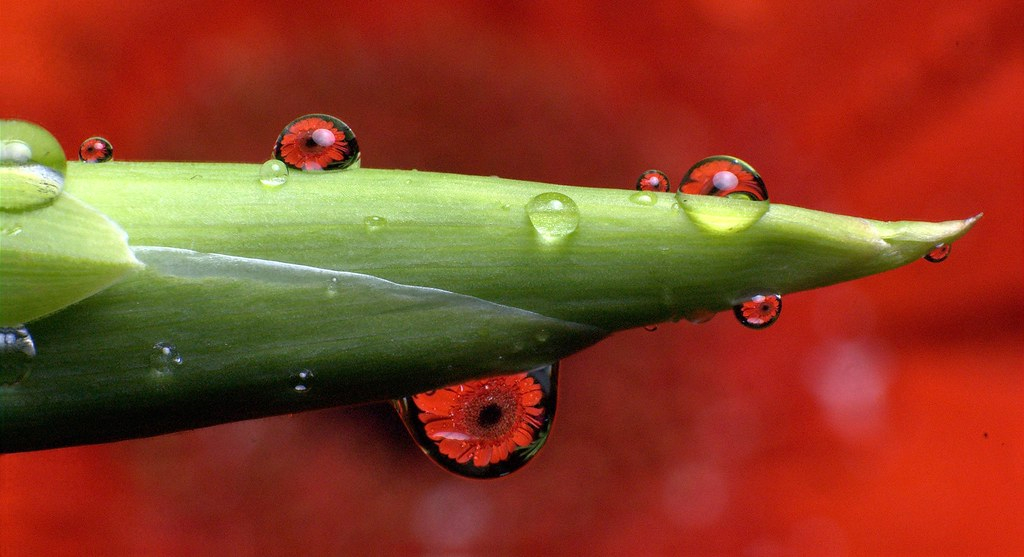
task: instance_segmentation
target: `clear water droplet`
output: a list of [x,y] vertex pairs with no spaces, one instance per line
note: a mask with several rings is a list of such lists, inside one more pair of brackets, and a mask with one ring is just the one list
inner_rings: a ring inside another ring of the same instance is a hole
[[288,178],[288,168],[285,163],[277,159],[269,159],[262,164],[259,171],[259,180],[263,185],[271,187],[279,187],[285,184]]
[[349,126],[336,117],[324,114],[309,114],[300,117],[287,124],[277,138],[274,148],[274,157],[282,161],[290,167],[306,171],[339,170],[349,168],[357,168],[360,157],[359,147],[354,133]]
[[332,297],[336,296],[340,290],[339,281],[337,277],[332,277],[328,280],[327,289],[327,296]]
[[315,380],[315,376],[313,372],[307,369],[291,374],[290,378],[292,387],[295,392],[304,393],[308,392],[312,387]]
[[700,309],[686,312],[682,315],[685,320],[693,324],[701,324],[709,322],[716,314],[716,312],[709,310]]
[[741,324],[749,328],[760,329],[770,326],[778,319],[782,308],[782,297],[778,294],[758,294],[734,306],[734,314]]
[[769,201],[752,201],[745,199],[731,199],[727,202],[713,197],[684,194],[678,194],[680,205],[689,219],[700,228],[712,232],[740,232],[754,225],[769,210]]
[[728,155],[719,155],[703,159],[690,168],[682,180],[679,191],[686,194],[724,196],[739,196],[758,201],[768,201],[768,192],[762,179],[755,169],[743,160]]
[[526,212],[531,223],[540,237],[547,241],[559,240],[571,234],[577,229],[579,222],[579,211],[575,202],[570,197],[554,191],[537,195],[526,204]]
[[56,138],[42,127],[28,122],[13,120],[0,120],[0,210],[13,212],[36,209],[54,201],[63,191],[67,164],[64,152]]
[[79,153],[79,160],[88,163],[100,163],[107,162],[113,159],[114,150],[112,145],[106,138],[96,136],[85,139],[80,146]]
[[173,344],[165,342],[157,342],[153,347],[150,357],[150,366],[153,371],[162,375],[171,373],[183,364],[183,359]]
[[386,218],[379,216],[367,216],[364,220],[364,224],[368,232],[372,232],[377,231],[383,228],[388,224]]
[[951,244],[944,243],[940,243],[930,250],[924,257],[925,260],[934,263],[938,263],[946,260],[950,254],[951,248]]
[[36,354],[34,342],[30,334],[24,324],[16,327],[6,327],[0,328],[0,384],[9,385],[15,384],[23,380],[28,374],[31,368],[31,364]]
[[532,459],[544,444],[549,434],[555,410],[558,367],[557,363],[524,372],[472,381],[391,401],[419,447],[435,462],[453,473],[470,478],[497,478],[516,471]]
[[657,202],[657,197],[653,193],[645,191],[638,191],[630,194],[630,200],[634,203],[644,206],[654,206]]
[[638,191],[659,192],[665,192],[669,191],[670,185],[669,179],[665,173],[659,170],[653,169],[646,171],[640,175],[636,183],[636,188]]

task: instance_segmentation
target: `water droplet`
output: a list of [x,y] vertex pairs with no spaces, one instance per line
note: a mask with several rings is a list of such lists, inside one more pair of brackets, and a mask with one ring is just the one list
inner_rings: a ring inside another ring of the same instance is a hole
[[746,229],[753,225],[768,211],[770,204],[766,201],[751,201],[743,198],[724,200],[713,197],[682,194],[678,195],[682,209],[692,222],[703,229],[713,232],[738,232]]
[[11,236],[11,237],[19,235],[23,231],[23,227],[17,223],[12,225],[6,225],[0,228],[0,233],[6,236]]
[[15,120],[0,120],[0,211],[23,211],[38,208],[51,202],[58,197],[63,190],[67,163],[62,148],[54,136],[40,126],[27,122]]
[[649,332],[653,332],[658,330],[658,326],[656,325],[647,325],[643,327],[644,330]]
[[327,293],[328,297],[332,297],[336,296],[339,292],[339,281],[337,277],[331,277],[328,281],[327,289]]
[[777,294],[758,294],[734,306],[734,314],[742,325],[755,329],[761,329],[772,325],[779,317],[782,307],[782,296]]
[[369,216],[364,219],[364,224],[368,232],[373,232],[384,228],[387,224],[386,218],[379,216]]
[[315,376],[313,372],[307,369],[293,374],[290,377],[293,390],[299,393],[306,393],[311,389],[312,385],[315,380]]
[[934,263],[938,263],[947,259],[951,250],[951,244],[944,243],[940,243],[930,250],[924,257],[925,260]]
[[575,202],[564,194],[553,192],[538,194],[526,204],[526,211],[531,223],[541,238],[548,241],[562,239],[575,231],[579,223],[579,211]]
[[417,444],[434,462],[459,475],[474,478],[496,478],[514,472],[531,460],[544,444],[550,431],[555,409],[558,365],[556,363],[525,372],[472,381],[392,401]]
[[717,313],[713,311],[700,309],[698,310],[693,310],[683,313],[682,317],[689,322],[693,324],[701,324],[706,323],[712,319]]
[[80,144],[79,155],[79,160],[88,163],[100,163],[107,162],[113,159],[114,150],[112,145],[106,138],[95,136],[87,139]]
[[178,367],[182,365],[183,359],[173,344],[165,342],[158,342],[153,346],[153,350],[150,356],[150,366],[153,371],[159,374],[170,374]]
[[349,126],[337,118],[323,114],[309,114],[297,118],[284,127],[274,146],[274,157],[284,162],[290,167],[308,171],[337,170],[353,167],[357,169],[360,153],[355,135]]
[[657,204],[657,197],[653,193],[645,191],[640,191],[630,194],[630,200],[638,205],[647,206],[651,206]]
[[690,168],[681,183],[679,192],[688,194],[724,196],[741,196],[752,200],[763,201],[768,200],[768,193],[762,178],[748,163],[732,156],[719,155],[703,159]]
[[659,192],[665,192],[669,191],[670,185],[669,180],[666,174],[659,170],[652,169],[646,171],[640,175],[636,183],[636,189],[640,191]]
[[262,164],[259,171],[259,180],[264,186],[277,187],[284,185],[287,181],[288,177],[288,168],[285,163],[277,159],[269,159]]
[[37,355],[33,339],[24,325],[15,327],[6,327],[0,328],[0,384],[9,385],[18,383],[27,376],[31,368],[32,359]]

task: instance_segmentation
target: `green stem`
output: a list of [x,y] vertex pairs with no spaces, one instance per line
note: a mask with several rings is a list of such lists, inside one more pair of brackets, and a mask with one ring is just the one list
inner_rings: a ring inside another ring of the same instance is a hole
[[[571,187],[501,179],[410,171],[356,169],[331,173],[293,172],[284,187],[261,186],[256,165],[171,163],[69,164],[65,194],[84,201],[122,227],[144,268],[104,291],[29,325],[38,349],[30,375],[15,385],[0,387],[0,450],[15,451],[114,440],[300,410],[396,397],[479,376],[519,369],[562,358],[618,330],[728,308],[759,290],[784,294],[877,273],[919,259],[936,244],[952,242],[968,230],[975,219],[937,223],[871,221],[780,205],[721,198],[650,194],[655,203],[638,203],[631,191]],[[532,226],[525,207],[534,196],[550,191],[568,195],[579,207],[579,228],[564,238],[546,241]]]

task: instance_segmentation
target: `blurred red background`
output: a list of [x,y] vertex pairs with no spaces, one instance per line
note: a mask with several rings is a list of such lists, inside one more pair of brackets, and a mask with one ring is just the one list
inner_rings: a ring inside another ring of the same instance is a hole
[[538,459],[509,478],[481,483],[452,477],[422,456],[386,406],[346,408],[240,423],[149,439],[0,457],[0,555],[117,555],[546,554],[849,555],[1020,555],[1024,550],[1024,330],[1024,21],[1019,3],[1008,1],[875,3],[715,2],[710,0],[559,5],[538,2],[460,3],[417,2],[378,11],[371,2],[336,10],[302,2],[103,3],[38,1],[4,3],[0,28],[0,116],[34,120],[54,133],[70,154],[90,134],[111,138],[119,160],[263,161],[282,126],[300,113],[327,112],[346,120],[359,136],[365,166],[458,172],[600,187],[630,188],[641,170],[660,167],[676,182],[691,163],[710,154],[731,153],[755,164],[779,203],[882,219],[944,220],[986,213],[941,266],[921,262],[890,273],[818,291],[789,295],[781,321],[765,331],[747,331],[724,314],[701,327],[683,323],[621,333],[563,363],[557,425]]

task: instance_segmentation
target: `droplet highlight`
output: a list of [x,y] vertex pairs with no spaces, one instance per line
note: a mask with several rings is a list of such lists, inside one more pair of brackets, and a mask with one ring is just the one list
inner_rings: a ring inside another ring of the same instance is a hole
[[657,192],[665,192],[669,191],[670,185],[669,179],[665,173],[659,170],[652,169],[644,172],[640,175],[636,183],[636,188],[638,191]]
[[33,339],[24,325],[14,327],[6,327],[0,328],[0,384],[7,385],[17,384],[27,376],[31,368],[32,361],[36,355],[36,349]]
[[657,202],[657,198],[652,192],[644,191],[638,191],[630,194],[630,200],[637,205],[646,206],[654,206]]
[[54,201],[63,191],[67,164],[64,152],[56,138],[45,129],[32,123],[16,120],[0,120],[0,210],[14,212],[37,209]]
[[734,306],[734,313],[739,322],[744,326],[755,329],[763,329],[773,324],[779,317],[782,307],[782,297],[778,294],[758,294]]
[[114,151],[112,144],[107,139],[97,136],[93,136],[83,141],[79,149],[79,160],[88,163],[100,163],[107,162],[113,159]]
[[526,204],[526,214],[539,237],[546,241],[554,241],[562,239],[575,232],[579,224],[579,209],[575,202],[569,197],[563,194],[555,192],[550,192],[537,195]]
[[157,342],[153,347],[150,357],[150,368],[155,372],[161,375],[171,374],[179,367],[183,364],[183,359],[174,345],[167,342]]
[[315,380],[315,376],[313,372],[309,370],[303,370],[291,375],[290,377],[292,388],[296,393],[307,393],[312,387],[313,383]]
[[939,263],[947,259],[951,250],[951,244],[944,243],[940,243],[930,250],[924,257],[925,260],[934,263]]
[[690,168],[682,180],[679,191],[686,194],[743,197],[757,201],[768,201],[768,193],[762,178],[753,167],[744,161],[735,157],[724,155],[719,155],[703,159]]
[[336,117],[324,114],[310,114],[299,117],[287,124],[278,137],[274,147],[274,157],[290,167],[306,171],[339,170],[358,166],[360,155],[359,147],[354,133],[349,126]]
[[468,478],[494,478],[507,475],[519,469],[532,459],[543,446],[550,432],[555,410],[558,367],[557,363],[524,372],[472,381],[423,393],[392,402],[419,447],[436,463],[454,473]]
[[259,179],[262,184],[269,187],[278,187],[282,186],[287,182],[288,176],[288,168],[284,162],[277,159],[269,159],[262,164],[259,171]]

